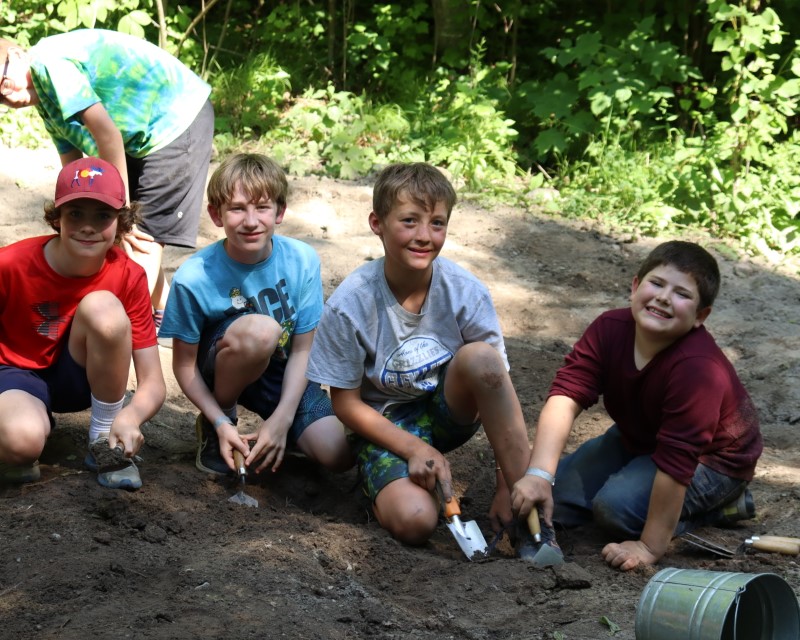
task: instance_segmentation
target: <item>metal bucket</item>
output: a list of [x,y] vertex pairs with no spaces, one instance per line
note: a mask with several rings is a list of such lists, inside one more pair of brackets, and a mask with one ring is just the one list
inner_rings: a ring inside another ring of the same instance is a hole
[[797,640],[800,636],[800,607],[792,588],[780,577],[771,573],[753,574],[667,568],[654,575],[645,587],[637,607],[635,625],[635,638],[639,640]]

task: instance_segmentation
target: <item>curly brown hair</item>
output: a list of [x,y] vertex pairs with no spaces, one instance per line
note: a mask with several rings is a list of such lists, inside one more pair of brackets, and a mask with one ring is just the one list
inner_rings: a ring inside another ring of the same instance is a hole
[[[115,235],[115,242],[119,245],[121,238],[132,230],[133,226],[141,221],[141,214],[140,216],[141,205],[137,202],[133,202],[128,205],[118,210],[118,214],[117,227]],[[61,207],[55,207],[54,201],[50,200],[44,204],[44,219],[56,232],[60,231],[59,223],[61,215]]]

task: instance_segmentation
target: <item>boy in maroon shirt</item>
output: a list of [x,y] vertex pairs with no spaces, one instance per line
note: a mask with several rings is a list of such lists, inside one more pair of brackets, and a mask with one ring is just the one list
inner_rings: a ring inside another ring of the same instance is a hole
[[[738,501],[739,518],[752,517],[752,498],[746,489],[763,448],[755,407],[731,364],[703,326],[719,289],[720,276],[716,260],[695,243],[674,241],[657,246],[645,260],[633,280],[630,307],[605,312],[592,323],[574,347],[557,374],[539,420],[528,472],[514,487],[511,502],[521,516],[539,506],[547,526],[554,520],[565,526],[576,526],[592,520],[624,542],[607,544],[601,553],[610,565],[627,571],[641,564],[654,565],[665,553],[672,537],[699,525],[719,523]],[[597,402],[599,395],[615,424],[604,434],[583,444],[573,453],[558,461],[577,415]]]

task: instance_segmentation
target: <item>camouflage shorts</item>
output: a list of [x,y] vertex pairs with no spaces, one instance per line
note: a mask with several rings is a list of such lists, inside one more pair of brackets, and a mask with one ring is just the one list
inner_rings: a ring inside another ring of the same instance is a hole
[[[385,411],[384,416],[400,428],[418,437],[441,452],[451,451],[467,442],[480,428],[480,422],[463,425],[456,423],[453,419],[444,397],[444,376],[442,376],[434,393],[420,400],[393,406]],[[359,439],[357,457],[360,473],[364,483],[364,490],[372,502],[381,490],[391,482],[400,478],[409,477],[407,461],[372,443]]]

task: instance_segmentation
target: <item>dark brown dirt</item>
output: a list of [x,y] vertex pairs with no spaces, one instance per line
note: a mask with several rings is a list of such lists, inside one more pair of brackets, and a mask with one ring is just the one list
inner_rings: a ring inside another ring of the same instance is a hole
[[[194,411],[170,376],[170,350],[160,350],[170,389],[165,407],[144,427],[143,488],[134,493],[102,489],[82,466],[88,414],[62,415],[42,457],[42,481],[19,488],[0,488],[0,638],[84,639],[161,638],[345,638],[588,639],[633,639],[637,602],[648,580],[662,567],[777,574],[800,592],[800,571],[795,557],[752,552],[721,561],[676,539],[660,566],[623,574],[606,566],[599,553],[606,540],[592,526],[558,534],[569,562],[565,570],[536,569],[513,559],[506,539],[489,559],[470,563],[465,559],[443,524],[428,545],[414,549],[394,542],[376,523],[351,471],[337,476],[292,457],[279,472],[247,484],[246,492],[260,501],[257,510],[228,502],[239,487],[206,477],[194,468]],[[478,274],[491,288],[503,323],[512,371],[532,435],[550,380],[571,345],[592,318],[606,308],[625,305],[635,265],[657,241],[614,237],[595,224],[558,221],[524,209],[484,209],[467,204],[456,208],[444,253]],[[736,366],[760,409],[766,448],[752,487],[758,517],[729,529],[706,528],[698,533],[732,549],[751,534],[799,535],[800,457],[798,382],[800,375],[800,328],[797,317],[800,288],[797,266],[736,257],[731,251],[719,249],[724,289],[708,325]],[[326,294],[361,261],[380,254],[380,244],[369,232],[370,186],[303,178],[295,181],[282,233],[306,240],[321,253]],[[55,181],[57,158],[53,152],[0,151],[0,245],[44,231],[40,207]],[[493,491],[493,456],[483,433],[449,457],[465,517],[476,520],[491,540],[487,514]],[[597,408],[582,415],[569,443],[570,448],[607,428],[610,420]],[[219,236],[207,220],[200,233],[202,246]],[[173,271],[188,253],[169,250],[166,263]]]

